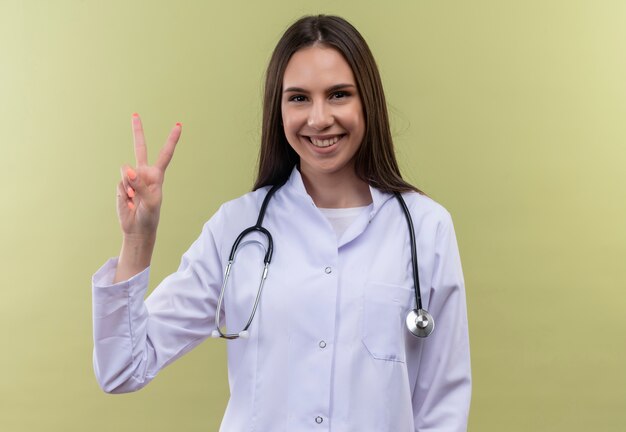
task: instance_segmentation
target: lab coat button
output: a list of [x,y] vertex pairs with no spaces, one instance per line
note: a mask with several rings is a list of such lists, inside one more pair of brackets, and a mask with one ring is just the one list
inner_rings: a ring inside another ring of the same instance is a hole
[[317,416],[315,419],[316,423],[321,424],[323,422],[323,418],[321,416]]
[[330,274],[332,272],[332,268],[330,267],[326,267],[325,269],[325,273],[328,274]]
[[323,349],[324,348],[327,346],[326,342],[322,340],[322,341],[319,342],[319,347]]

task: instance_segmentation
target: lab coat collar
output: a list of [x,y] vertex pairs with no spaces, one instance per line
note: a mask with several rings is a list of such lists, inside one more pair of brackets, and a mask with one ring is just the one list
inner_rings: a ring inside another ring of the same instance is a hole
[[[294,167],[290,176],[285,185],[292,191],[312,201],[312,199],[307,192],[303,182],[301,174],[298,169]],[[370,221],[384,204],[388,200],[394,196],[390,193],[384,192],[370,185],[369,187],[373,205],[369,217]]]

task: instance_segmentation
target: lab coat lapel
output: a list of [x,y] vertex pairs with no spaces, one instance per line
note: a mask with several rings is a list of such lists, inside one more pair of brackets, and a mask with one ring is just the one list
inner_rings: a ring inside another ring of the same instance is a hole
[[371,221],[382,207],[393,195],[388,193],[383,192],[371,186],[369,186],[372,199],[372,205],[367,208],[352,224],[341,237],[338,243],[338,247],[342,247],[355,239],[363,233]]

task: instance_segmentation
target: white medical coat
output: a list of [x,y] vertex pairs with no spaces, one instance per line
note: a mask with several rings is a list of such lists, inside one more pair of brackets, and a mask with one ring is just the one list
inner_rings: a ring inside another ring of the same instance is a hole
[[[373,202],[339,238],[306,192],[299,172],[295,168],[287,183],[271,198],[263,224],[273,235],[274,253],[258,310],[250,328],[250,338],[218,343],[227,343],[230,397],[220,430],[225,432],[332,431],[343,432],[466,431],[471,392],[471,377],[467,318],[463,275],[450,213],[430,198],[416,193],[404,193],[415,226],[423,306],[435,317],[435,331],[426,339],[417,339],[405,327],[406,313],[415,306],[410,259],[409,234],[404,214],[394,196],[370,187]],[[145,301],[149,268],[122,283],[112,284],[117,259],[111,259],[93,276],[94,368],[100,386],[109,393],[134,392],[147,384],[164,367],[206,339],[215,328],[215,310],[230,249],[239,232],[255,223],[266,187],[224,204],[204,226],[200,236],[183,256],[178,271],[165,279]],[[263,263],[263,250],[253,243],[240,250],[227,287],[222,314],[229,331],[239,331],[247,321],[256,295]]]

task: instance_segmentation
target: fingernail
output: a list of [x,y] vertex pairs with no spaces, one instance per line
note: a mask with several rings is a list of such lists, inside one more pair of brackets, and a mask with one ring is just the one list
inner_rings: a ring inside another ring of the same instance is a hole
[[136,117],[134,118],[139,117],[138,113],[134,113],[133,112],[132,117]]
[[129,186],[127,190],[127,193],[130,198],[133,198],[135,195],[135,193],[133,189]]
[[127,203],[129,204],[128,205],[129,209],[134,210],[135,208],[135,206],[133,202],[131,201]]
[[135,172],[132,168],[128,168],[127,170],[127,174],[130,179],[131,180],[135,180],[137,176]]
[[177,121],[176,126],[182,127],[182,123],[178,122]]

